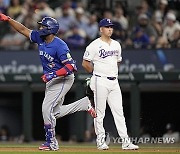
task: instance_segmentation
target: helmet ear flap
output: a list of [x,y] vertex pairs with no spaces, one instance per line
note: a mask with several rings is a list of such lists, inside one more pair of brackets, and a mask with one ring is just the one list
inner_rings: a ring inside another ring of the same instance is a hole
[[40,36],[46,36],[51,34],[50,30],[46,27],[47,28],[45,28],[38,30],[38,32]]

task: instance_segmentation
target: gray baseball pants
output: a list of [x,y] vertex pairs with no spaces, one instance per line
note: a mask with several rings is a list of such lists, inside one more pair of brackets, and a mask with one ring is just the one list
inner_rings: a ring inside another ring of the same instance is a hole
[[64,99],[66,94],[70,89],[72,86],[74,82],[74,74],[72,74],[70,75],[65,77],[61,77],[55,78],[50,81],[46,83],[45,97],[42,106],[42,111],[44,122],[44,124],[51,124],[51,125],[53,129],[56,125],[56,119],[62,117],[66,115],[71,114],[78,111],[87,111],[88,107],[89,101],[88,97],[85,97],[73,103],[67,105],[63,105]]

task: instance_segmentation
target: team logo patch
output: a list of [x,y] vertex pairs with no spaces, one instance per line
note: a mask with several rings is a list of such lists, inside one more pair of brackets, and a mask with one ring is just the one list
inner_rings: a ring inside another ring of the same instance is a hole
[[87,51],[85,51],[85,57],[88,57],[89,56],[89,52]]
[[55,63],[53,62],[51,63],[50,63],[47,65],[51,68],[55,67]]
[[70,53],[67,53],[67,58],[70,59],[71,57]]

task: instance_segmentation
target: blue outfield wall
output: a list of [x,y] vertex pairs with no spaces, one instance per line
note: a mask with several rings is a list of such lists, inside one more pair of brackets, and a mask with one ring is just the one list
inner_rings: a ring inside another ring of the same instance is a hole
[[[137,71],[144,72],[165,71],[176,71],[180,70],[180,59],[179,61],[180,53],[180,49],[160,49],[144,50],[146,49],[140,50],[136,50],[132,49],[130,50],[123,50],[122,53],[123,60],[119,68],[119,72],[128,72]],[[0,51],[0,72],[1,74],[14,73],[42,73],[42,68],[40,62],[39,56],[38,55],[38,51]],[[84,71],[81,65],[84,51],[83,49],[78,49],[80,50],[72,50],[71,53],[72,57],[76,60],[79,72],[84,72]]]

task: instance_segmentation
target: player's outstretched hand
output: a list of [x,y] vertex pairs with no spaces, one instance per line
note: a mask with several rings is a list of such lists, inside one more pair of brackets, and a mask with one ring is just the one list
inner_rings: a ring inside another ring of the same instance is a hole
[[10,17],[5,15],[5,14],[0,13],[0,21],[7,21],[11,18]]
[[57,75],[55,72],[50,72],[52,73],[43,74],[45,75],[41,76],[41,78],[45,83],[58,76]]

